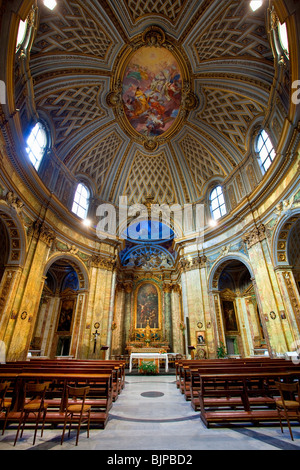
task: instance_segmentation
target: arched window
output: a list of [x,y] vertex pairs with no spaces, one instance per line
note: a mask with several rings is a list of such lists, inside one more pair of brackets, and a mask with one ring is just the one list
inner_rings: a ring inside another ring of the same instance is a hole
[[89,205],[90,192],[88,188],[83,184],[79,183],[76,190],[73,203],[72,212],[82,219],[86,219],[88,211]]
[[213,189],[210,195],[210,207],[212,216],[215,221],[226,215],[227,211],[224,197],[222,187],[219,185]]
[[38,170],[46,149],[47,145],[47,141],[48,141],[46,132],[42,124],[39,121],[33,128],[27,140],[27,146],[26,150],[31,161],[36,170]]
[[265,172],[268,170],[272,163],[276,155],[273,145],[269,137],[269,136],[265,130],[262,130],[258,136],[256,149],[259,155],[261,163],[261,165]]
[[289,48],[288,35],[287,30],[286,23],[281,24],[279,21],[278,29],[278,33],[280,44],[283,50],[287,57],[289,57]]
[[17,36],[16,49],[17,50],[21,47],[25,39],[27,30],[27,20],[25,21],[20,20],[19,25],[18,32]]

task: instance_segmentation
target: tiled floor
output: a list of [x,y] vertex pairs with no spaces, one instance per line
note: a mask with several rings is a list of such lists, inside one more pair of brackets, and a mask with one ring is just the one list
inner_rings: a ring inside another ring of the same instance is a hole
[[126,386],[122,393],[111,409],[110,418],[105,430],[92,429],[88,440],[84,428],[80,434],[79,445],[75,448],[75,432],[71,433],[71,438],[60,445],[61,428],[53,429],[46,429],[42,438],[38,435],[35,446],[32,446],[33,430],[25,430],[23,436],[13,448],[15,428],[9,427],[3,436],[0,435],[0,450],[104,450],[108,451],[137,450],[191,451],[196,450],[300,450],[300,425],[293,426],[294,442],[290,438],[287,426],[282,434],[279,426],[275,426],[218,428],[206,429],[199,418],[199,412],[194,412],[190,405],[176,387],[174,376],[128,376],[126,378]]

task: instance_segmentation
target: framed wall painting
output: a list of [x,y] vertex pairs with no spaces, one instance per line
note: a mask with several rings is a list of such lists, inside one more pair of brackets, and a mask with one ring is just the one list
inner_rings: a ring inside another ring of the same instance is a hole
[[236,314],[234,302],[230,300],[222,300],[222,307],[224,320],[225,330],[228,333],[238,333],[239,331]]
[[137,288],[135,298],[135,325],[136,329],[145,329],[149,320],[150,329],[160,329],[160,320],[161,316],[160,309],[161,304],[160,297],[160,292],[157,286],[154,283],[148,282],[143,283]]
[[75,306],[75,300],[71,300],[67,299],[69,300],[63,300],[61,303],[59,318],[58,322],[57,331],[58,332],[62,333],[62,332],[66,333],[71,331],[72,320],[73,316],[74,304]]
[[197,331],[196,334],[196,344],[199,345],[204,345],[205,343],[205,332],[203,331]]

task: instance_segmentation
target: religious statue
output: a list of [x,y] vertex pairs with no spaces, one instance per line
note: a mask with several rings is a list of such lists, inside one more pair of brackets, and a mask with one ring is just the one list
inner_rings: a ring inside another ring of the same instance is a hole
[[151,328],[149,324],[149,320],[147,320],[147,324],[145,329],[144,331],[144,335],[145,341],[148,345],[151,341]]

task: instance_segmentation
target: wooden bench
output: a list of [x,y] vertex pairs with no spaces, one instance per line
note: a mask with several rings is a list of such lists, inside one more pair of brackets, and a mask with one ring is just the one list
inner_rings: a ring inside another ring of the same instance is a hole
[[[22,372],[18,375],[14,392],[14,397],[12,410],[8,415],[8,423],[13,422],[18,422],[21,404],[24,398],[23,393],[25,382],[49,382],[50,387],[46,401],[49,407],[46,417],[46,423],[58,423],[63,422],[64,413],[63,412],[66,395],[66,389],[68,384],[72,385],[76,384],[77,386],[89,384],[91,388],[91,395],[88,403],[92,405],[91,422],[97,425],[97,427],[104,428],[108,420],[112,393],[112,375],[106,372],[101,374],[89,372],[76,374],[76,372],[71,373],[53,372],[34,372]],[[60,397],[54,398],[49,398],[49,393],[51,396],[51,384],[60,384]],[[3,378],[0,372],[0,380]]]
[[57,423],[61,422],[64,415],[62,411],[64,404],[66,393],[66,388],[68,384],[80,386],[88,384],[90,387],[90,391],[87,401],[92,407],[91,422],[99,427],[104,428],[107,422],[109,414],[109,410],[124,386],[125,382],[125,363],[118,361],[75,361],[68,359],[68,361],[56,361],[44,360],[22,361],[0,365],[0,381],[8,380],[12,383],[9,391],[12,402],[12,408],[8,418],[8,422],[17,422],[20,415],[20,405],[23,399],[22,393],[25,381],[36,382],[49,382],[49,387],[46,396],[46,400],[48,407],[46,422]]
[[88,361],[72,360],[70,359],[66,361],[62,360],[47,360],[34,360],[12,363],[8,363],[3,367],[14,367],[20,370],[37,370],[37,372],[41,370],[48,370],[52,371],[54,368],[61,371],[84,371],[93,369],[96,372],[105,369],[112,372],[113,379],[112,384],[113,382],[113,401],[116,401],[118,397],[125,385],[125,362],[115,361]]
[[[220,360],[192,361],[183,361],[178,364],[178,381],[177,386],[188,401],[192,400],[192,406],[194,406],[193,398],[197,398],[197,392],[199,388],[199,378],[197,372],[202,370],[208,372],[215,370],[217,372],[224,370],[227,371],[229,367],[231,371],[233,369],[242,370],[248,368],[259,371],[260,369],[269,370],[269,369],[274,370],[299,369],[299,366],[285,360],[268,358],[267,360],[263,359],[262,361],[251,358],[247,359]],[[194,374],[190,374],[192,370]]]
[[[258,424],[262,422],[273,421],[279,421],[278,414],[275,408],[275,398],[280,394],[273,386],[274,382],[279,379],[290,380],[300,379],[300,373],[295,371],[287,371],[278,373],[264,371],[260,372],[249,371],[240,373],[200,374],[200,381],[199,399],[200,405],[200,418],[207,428],[213,423],[224,424],[239,422]],[[263,386],[257,387],[257,384],[263,384]]]

